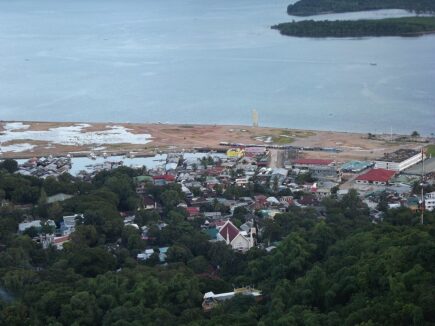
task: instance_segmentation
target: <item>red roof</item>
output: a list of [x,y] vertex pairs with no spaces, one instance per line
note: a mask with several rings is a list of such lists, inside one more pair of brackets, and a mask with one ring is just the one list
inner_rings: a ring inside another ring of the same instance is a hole
[[143,196],[143,201],[144,205],[155,205],[155,203],[156,203],[154,199],[148,196]]
[[53,241],[54,244],[59,244],[70,240],[70,235],[64,235],[66,236],[55,237]]
[[306,196],[302,196],[298,201],[301,205],[313,205],[316,201],[316,199],[311,195],[304,195]]
[[366,173],[361,175],[356,178],[356,180],[374,182],[387,182],[394,176],[396,172],[394,171],[383,169],[372,169]]
[[230,243],[239,233],[239,231],[229,220],[224,227],[220,230],[220,234],[225,240],[229,239]]
[[267,197],[264,195],[258,195],[254,196],[254,199],[256,202],[265,203],[267,202]]
[[213,224],[217,227],[221,227],[225,225],[226,221],[222,220],[218,220],[209,224]]
[[200,211],[201,210],[197,207],[187,207],[186,209],[190,217],[191,216],[198,215]]
[[171,181],[175,181],[175,177],[173,175],[165,174],[167,175],[162,175],[154,176],[153,179],[156,180],[162,180]]
[[219,175],[225,168],[222,166],[216,166],[212,167],[208,169],[207,168],[207,172],[210,174],[208,175]]
[[329,165],[333,163],[334,162],[333,160],[315,159],[297,159],[292,163],[296,164],[309,165]]

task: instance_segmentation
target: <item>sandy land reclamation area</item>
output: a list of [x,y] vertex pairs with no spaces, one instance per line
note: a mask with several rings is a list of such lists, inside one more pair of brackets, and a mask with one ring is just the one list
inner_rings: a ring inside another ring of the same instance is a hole
[[369,139],[367,134],[326,131],[298,130],[279,128],[219,125],[189,125],[110,123],[85,123],[27,122],[0,122],[0,143],[2,150],[0,157],[22,158],[51,155],[57,156],[72,153],[76,155],[86,155],[89,151],[100,152],[105,152],[109,154],[133,152],[137,155],[151,155],[161,151],[187,151],[200,148],[219,149],[227,149],[218,143],[223,142],[250,144],[273,144],[284,145],[288,144],[299,147],[332,147],[340,149],[341,153],[334,153],[322,151],[308,151],[303,153],[304,157],[333,158],[338,161],[343,161],[351,159],[370,160],[381,156],[386,152],[391,152],[399,148],[421,148],[422,144],[417,142],[404,140],[398,141],[390,141],[390,136],[384,135],[377,135],[376,139]]

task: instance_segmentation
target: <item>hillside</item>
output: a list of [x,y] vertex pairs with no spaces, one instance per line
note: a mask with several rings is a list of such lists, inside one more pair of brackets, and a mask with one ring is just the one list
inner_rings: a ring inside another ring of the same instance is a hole
[[[272,219],[256,216],[260,231],[259,243],[276,243],[276,249],[267,251],[258,246],[243,254],[233,250],[223,242],[211,242],[200,226],[205,219],[187,220],[187,211],[178,204],[185,200],[179,184],[156,186],[148,183],[144,188],[147,196],[154,196],[161,210],[142,210],[134,181],[145,171],[125,168],[101,172],[89,183],[65,174],[58,179],[48,178],[44,180],[15,174],[16,163],[9,160],[0,164],[0,197],[9,204],[0,206],[0,325],[264,325],[433,325],[435,321],[435,214],[427,212],[424,226],[419,224],[418,214],[406,208],[386,211],[382,222],[371,223],[368,208],[353,190],[339,200],[333,197],[322,200],[322,215],[314,209],[294,207]],[[62,216],[82,213],[82,217],[62,251],[50,246],[45,249],[34,240],[53,231],[47,219],[60,223]],[[204,293],[211,291],[218,293],[227,292],[240,285],[253,285],[263,292],[263,301],[255,302],[252,297],[239,295],[218,305],[210,313],[202,312],[201,304]],[[225,198],[236,198],[269,193],[258,184],[250,189],[230,187],[222,193]],[[155,251],[145,262],[135,258],[146,248],[167,248],[164,265]],[[18,225],[31,215],[45,221],[39,229],[31,227],[17,234]],[[48,203],[47,197],[60,192],[74,196],[62,202]],[[135,212],[135,225],[125,225],[119,212]],[[217,200],[203,209],[228,211]],[[239,210],[234,212],[233,221],[243,222],[245,212]],[[142,232],[146,225],[148,231],[145,239]]]

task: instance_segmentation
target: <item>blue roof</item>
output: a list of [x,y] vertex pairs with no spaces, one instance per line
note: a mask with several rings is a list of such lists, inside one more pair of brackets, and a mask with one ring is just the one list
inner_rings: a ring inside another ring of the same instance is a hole
[[368,161],[359,161],[353,160],[343,164],[341,167],[342,170],[348,170],[359,171],[363,170],[372,165],[373,165],[373,163]]

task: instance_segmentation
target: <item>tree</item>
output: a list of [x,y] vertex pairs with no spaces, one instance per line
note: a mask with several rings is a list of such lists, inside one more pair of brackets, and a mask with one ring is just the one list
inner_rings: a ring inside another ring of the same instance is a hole
[[41,233],[44,234],[53,234],[55,230],[55,228],[54,226],[47,223],[48,222],[45,222],[41,223]]
[[388,209],[389,208],[388,203],[387,196],[386,192],[382,192],[379,198],[379,202],[377,206],[377,208],[379,211],[386,212]]
[[73,232],[71,236],[73,243],[77,245],[78,246],[87,246],[92,247],[97,245],[98,243],[98,237],[96,229],[93,225],[79,225],[78,227],[77,225],[75,232]]
[[415,138],[420,137],[420,135],[418,131],[414,131],[411,133],[411,137]]
[[12,159],[5,159],[4,161],[0,163],[0,170],[3,169],[4,169],[8,172],[12,174],[18,170],[18,165],[17,161],[16,161]]
[[70,300],[69,304],[62,306],[61,314],[60,319],[64,324],[75,325],[89,325],[89,326],[98,324],[102,316],[102,312],[99,308],[97,304],[95,296],[86,291],[81,291],[72,296]]
[[33,226],[31,227],[26,229],[23,233],[23,234],[27,235],[31,238],[33,238],[39,235],[39,229]]
[[163,205],[168,209],[176,207],[181,201],[181,197],[180,193],[174,190],[167,190],[162,193],[161,197]]
[[311,176],[313,175],[309,172],[305,172],[307,173],[302,173],[298,174],[296,178],[296,182],[299,184],[310,183],[312,183],[316,181],[316,179]]
[[273,179],[273,184],[272,188],[275,194],[276,193],[277,193],[279,189],[279,179],[277,175],[275,175]]
[[167,261],[170,262],[180,262],[187,263],[193,256],[192,254],[188,248],[182,245],[175,244],[168,249],[167,254]]
[[138,211],[135,215],[135,223],[136,223],[140,226],[144,226],[149,224],[158,222],[160,220],[160,216],[158,212],[156,210],[152,209],[153,210],[144,210]]
[[60,221],[62,217],[63,211],[63,207],[57,202],[56,202],[51,205],[50,206],[47,211],[48,215],[49,218],[54,220],[56,221]]
[[132,226],[127,225],[123,228],[122,235],[122,240],[124,245],[128,250],[133,251],[138,251],[138,252],[144,249],[145,248],[145,244],[144,240],[142,240],[139,230]]
[[202,256],[198,256],[194,258],[190,260],[189,260],[187,264],[189,268],[190,268],[196,273],[202,273],[206,272],[209,267],[209,264],[206,258]]

